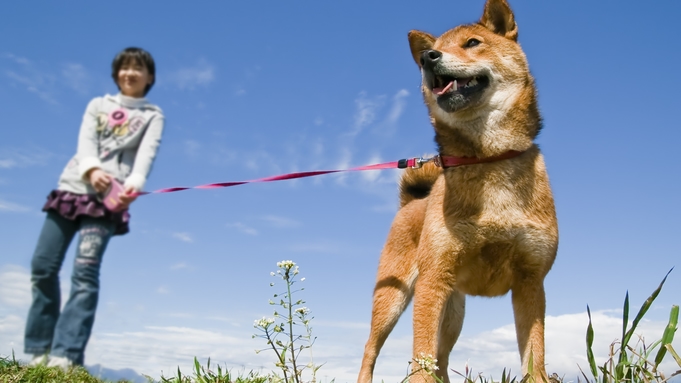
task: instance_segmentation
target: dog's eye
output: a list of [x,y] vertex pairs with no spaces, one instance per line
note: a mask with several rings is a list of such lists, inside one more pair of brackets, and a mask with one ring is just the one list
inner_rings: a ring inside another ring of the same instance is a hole
[[476,46],[480,44],[480,41],[474,38],[471,38],[466,42],[465,47],[468,48]]

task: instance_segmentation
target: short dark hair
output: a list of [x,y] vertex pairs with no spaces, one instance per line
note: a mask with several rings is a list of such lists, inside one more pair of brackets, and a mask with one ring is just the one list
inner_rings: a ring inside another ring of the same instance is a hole
[[140,65],[144,65],[147,69],[150,75],[152,75],[152,82],[145,87],[144,95],[147,94],[155,82],[156,77],[155,74],[155,63],[151,54],[143,49],[135,47],[128,47],[116,55],[112,63],[112,77],[120,91],[118,84],[118,73],[123,66],[131,61],[133,61]]

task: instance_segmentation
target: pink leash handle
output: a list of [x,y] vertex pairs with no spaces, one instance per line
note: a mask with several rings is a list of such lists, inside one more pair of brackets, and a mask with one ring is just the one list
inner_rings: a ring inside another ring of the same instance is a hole
[[138,196],[142,195],[168,193],[182,191],[192,189],[210,189],[231,187],[251,183],[280,181],[293,179],[310,177],[333,173],[346,172],[376,170],[391,169],[418,168],[427,162],[432,160],[432,158],[427,159],[421,158],[410,158],[397,161],[361,166],[353,168],[340,170],[327,170],[300,172],[271,176],[257,179],[245,181],[225,182],[200,185],[192,187],[173,187],[160,189],[149,192],[141,192],[137,193]]

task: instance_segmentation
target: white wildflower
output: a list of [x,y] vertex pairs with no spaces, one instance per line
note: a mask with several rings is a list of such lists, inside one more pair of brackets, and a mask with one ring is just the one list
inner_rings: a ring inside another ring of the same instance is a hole
[[265,328],[274,323],[274,318],[270,318],[264,317],[261,319],[255,320],[254,323],[254,327],[260,327]]
[[278,267],[283,268],[289,270],[293,268],[296,264],[291,260],[283,260],[285,261],[278,262],[277,265]]
[[428,373],[432,373],[440,368],[437,365],[437,359],[434,359],[431,354],[426,355],[425,353],[420,353],[420,358],[415,358],[415,360],[423,370],[424,370]]

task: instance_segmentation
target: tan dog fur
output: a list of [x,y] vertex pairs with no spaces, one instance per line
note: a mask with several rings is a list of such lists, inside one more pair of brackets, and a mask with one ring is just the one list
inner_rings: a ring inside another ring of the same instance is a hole
[[[544,334],[545,296],[543,282],[555,259],[558,242],[558,231],[553,199],[543,158],[534,140],[541,127],[534,83],[524,54],[517,42],[518,33],[513,13],[505,0],[488,0],[478,24],[458,26],[437,38],[421,31],[410,31],[409,38],[412,54],[423,75],[422,93],[429,112],[440,154],[451,156],[484,158],[499,155],[510,150],[523,151],[520,156],[495,162],[440,169],[430,163],[420,169],[407,170],[400,183],[401,206],[394,220],[380,259],[372,309],[371,332],[366,345],[358,382],[371,383],[377,355],[394,326],[413,296],[414,359],[430,354],[438,360],[438,375],[445,382],[450,382],[447,373],[449,355],[461,331],[464,315],[465,295],[498,296],[511,292],[523,376],[530,371],[528,364],[532,360],[532,378],[539,382],[547,378],[544,362]],[[487,76],[488,84],[479,94],[455,108],[441,107],[432,87],[426,84],[428,76],[421,58],[432,49],[443,54],[434,68],[460,77]],[[412,382],[433,381],[431,377],[421,371],[410,377]],[[412,363],[412,370],[419,370],[418,364]]]

